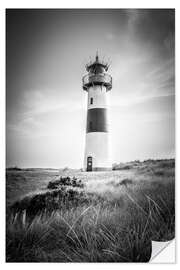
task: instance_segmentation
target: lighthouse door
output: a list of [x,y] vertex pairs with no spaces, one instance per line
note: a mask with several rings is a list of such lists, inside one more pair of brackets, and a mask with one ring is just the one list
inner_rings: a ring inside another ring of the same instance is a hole
[[87,171],[92,171],[92,158],[93,157],[89,156],[87,158]]

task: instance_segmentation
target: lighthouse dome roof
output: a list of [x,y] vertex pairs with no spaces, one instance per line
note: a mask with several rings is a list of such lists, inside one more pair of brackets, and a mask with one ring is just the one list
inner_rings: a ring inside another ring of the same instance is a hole
[[99,59],[98,53],[97,55],[96,53],[96,57],[94,62],[91,61],[91,62],[86,65],[86,69],[88,72],[95,73],[95,74],[102,73],[108,70],[108,66],[109,68],[108,64]]

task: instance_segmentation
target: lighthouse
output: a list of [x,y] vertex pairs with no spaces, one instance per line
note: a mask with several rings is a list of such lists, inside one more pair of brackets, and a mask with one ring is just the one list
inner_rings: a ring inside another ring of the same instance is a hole
[[86,135],[85,149],[84,162],[84,171],[96,171],[111,170],[112,167],[110,155],[109,125],[108,112],[108,103],[109,92],[112,87],[112,78],[107,72],[109,65],[100,60],[97,54],[95,60],[86,65],[86,71],[88,72],[83,78],[83,90],[87,91],[88,95],[87,110]]

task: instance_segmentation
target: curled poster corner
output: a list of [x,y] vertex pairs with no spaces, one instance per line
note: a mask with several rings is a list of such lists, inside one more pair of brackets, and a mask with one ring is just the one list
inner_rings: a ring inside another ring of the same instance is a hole
[[156,241],[152,241],[152,252],[150,260],[151,263],[175,263],[175,239],[172,239],[174,240],[164,242]]

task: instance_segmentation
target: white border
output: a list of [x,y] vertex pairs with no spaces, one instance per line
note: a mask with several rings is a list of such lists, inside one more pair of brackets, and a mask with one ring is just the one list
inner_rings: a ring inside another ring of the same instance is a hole
[[[10,1],[1,1],[0,6],[0,35],[1,33],[0,42],[0,66],[1,64],[0,73],[0,120],[1,125],[0,132],[0,179],[1,183],[0,194],[0,208],[1,212],[0,227],[0,257],[1,269],[7,269],[11,267],[20,269],[25,267],[28,269],[39,267],[37,268],[49,269],[50,265],[46,263],[12,263],[4,263],[5,257],[5,8],[176,8],[176,67],[177,72],[176,85],[176,138],[180,138],[179,125],[179,100],[180,102],[178,87],[179,55],[177,48],[180,48],[179,39],[179,29],[177,30],[180,18],[178,0],[162,1],[153,0],[149,1],[135,0],[127,1],[99,1],[95,0],[87,1],[66,1],[62,2],[58,1],[39,1],[35,0],[27,1]],[[94,267],[100,269],[118,268],[121,267],[128,269],[129,267],[138,268],[144,267],[146,264],[136,264],[132,263],[126,264],[113,263],[113,264],[108,263],[106,264],[103,263],[99,264],[78,263],[74,264],[68,263],[64,264],[54,263],[50,266],[54,268],[63,268],[86,269]],[[179,144],[176,140],[177,153],[176,158],[176,169],[177,167],[176,176],[176,204],[180,205],[177,193],[179,189],[179,154]],[[156,265],[147,263],[146,266],[160,269],[161,267],[165,269],[170,267],[174,268],[178,267],[179,259],[176,257],[177,264],[161,264]],[[180,224],[178,210],[176,209],[176,229]],[[179,233],[176,230],[176,236],[178,236],[176,247],[178,248]],[[178,254],[176,249],[176,255]]]
[[114,0],[108,1],[99,1],[95,0],[87,1],[78,0],[74,1],[72,0],[68,0],[61,2],[57,0],[47,1],[35,0],[29,1],[17,0],[15,1],[11,0],[7,0],[5,1],[1,1],[1,8],[173,8],[177,7],[178,0],[170,0],[172,1],[166,0],[151,0],[151,2],[140,0],[128,0],[124,1],[120,0],[118,1]]

